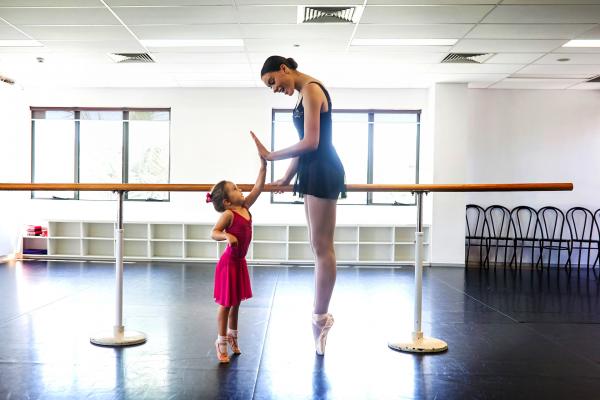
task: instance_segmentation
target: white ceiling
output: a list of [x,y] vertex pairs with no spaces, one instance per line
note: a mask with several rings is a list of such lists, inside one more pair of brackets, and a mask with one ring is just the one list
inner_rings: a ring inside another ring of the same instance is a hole
[[[0,40],[38,40],[44,47],[0,47],[0,74],[13,79],[22,86],[143,87],[261,87],[259,72],[265,58],[273,54],[295,57],[299,64],[299,69],[322,80],[332,87],[396,88],[401,87],[427,87],[436,82],[468,82],[471,87],[514,89],[600,89],[600,83],[587,83],[588,79],[600,74],[600,48],[566,48],[561,46],[571,39],[600,39],[600,0],[398,0],[282,0],[0,0]],[[297,24],[298,5],[366,5],[357,24]],[[244,47],[212,47],[146,48],[140,41],[150,39],[243,39]],[[457,39],[455,46],[351,46],[353,39]],[[490,52],[496,54],[481,64],[443,64],[439,62],[450,52]],[[149,52],[156,62],[152,64],[116,64],[107,53],[138,53]],[[43,64],[36,60],[43,56]]]

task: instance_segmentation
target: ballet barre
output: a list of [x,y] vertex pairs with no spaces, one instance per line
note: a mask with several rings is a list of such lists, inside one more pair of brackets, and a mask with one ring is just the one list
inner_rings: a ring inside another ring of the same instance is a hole
[[[500,192],[523,191],[573,191],[573,183],[512,183],[508,184],[412,184],[400,185],[368,184],[346,184],[346,192],[410,192],[416,197],[417,221],[415,234],[414,311],[414,325],[411,337],[403,341],[388,342],[388,347],[394,350],[409,352],[426,353],[442,352],[448,349],[447,343],[442,340],[424,336],[421,328],[422,306],[423,237],[422,196],[431,192]],[[116,297],[115,307],[116,315],[112,332],[103,332],[90,338],[90,342],[95,345],[114,347],[134,345],[144,343],[148,337],[142,332],[126,330],[123,324],[123,253],[124,241],[123,218],[123,194],[130,191],[187,192],[210,191],[212,184],[119,184],[97,183],[0,183],[0,191],[109,191],[116,192],[118,196],[118,205],[115,229],[115,245]],[[263,191],[268,192],[288,192],[293,190],[292,185],[280,186],[266,184]],[[239,184],[238,187],[243,191],[250,191],[254,185],[250,184]]]

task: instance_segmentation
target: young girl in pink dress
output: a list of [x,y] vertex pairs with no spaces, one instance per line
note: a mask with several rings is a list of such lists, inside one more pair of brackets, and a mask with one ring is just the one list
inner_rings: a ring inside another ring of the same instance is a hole
[[266,174],[266,160],[261,158],[261,167],[257,180],[251,192],[245,197],[235,183],[228,181],[222,181],[216,184],[207,195],[207,202],[212,202],[216,211],[220,212],[221,216],[213,228],[211,236],[214,240],[220,241],[227,240],[228,246],[218,261],[215,272],[214,291],[215,302],[219,305],[217,314],[218,336],[215,343],[216,351],[219,362],[224,363],[230,362],[227,347],[229,343],[234,354],[241,354],[238,344],[238,312],[241,301],[251,298],[252,294],[247,264],[245,258],[252,236],[252,217],[249,210],[262,191],[264,186]]

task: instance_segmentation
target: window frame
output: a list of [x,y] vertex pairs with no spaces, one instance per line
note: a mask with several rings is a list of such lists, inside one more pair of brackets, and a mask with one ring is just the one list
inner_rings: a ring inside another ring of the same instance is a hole
[[[117,111],[122,112],[122,160],[121,183],[128,183],[129,159],[129,112],[169,112],[169,130],[168,134],[169,154],[167,169],[168,183],[170,183],[171,161],[170,153],[171,143],[171,108],[154,107],[150,108],[146,107],[56,107],[30,106],[31,124],[31,141],[30,158],[31,162],[30,181],[34,184],[35,164],[35,119],[33,115],[35,111],[70,111],[74,113],[74,179],[74,183],[79,183],[80,175],[80,115],[81,111],[96,111],[100,112],[109,111]],[[80,198],[80,191],[75,190],[72,198],[50,197],[34,197],[34,191],[30,191],[30,199],[35,200],[73,200],[82,201]],[[143,199],[130,199],[127,192],[125,192],[124,200],[128,201],[149,202],[170,202],[170,192],[167,193],[167,197],[163,200]],[[104,199],[84,199],[84,201],[107,201]]]
[[[369,109],[332,109],[332,113],[368,114],[368,147],[367,184],[372,183],[373,177],[373,149],[374,127],[374,120],[375,114],[414,114],[416,117],[416,141],[415,184],[419,184],[420,157],[421,109],[409,110]],[[372,192],[367,192],[367,198],[366,203],[338,203],[338,205],[380,206],[416,206],[416,199],[409,203],[389,203],[373,202],[373,196]],[[271,142],[270,151],[275,151],[274,145],[275,141],[275,117],[277,113],[292,113],[294,109],[284,108],[273,108],[271,115]],[[287,201],[279,201],[275,200],[275,193],[271,192],[270,197],[271,204],[304,204],[303,200]],[[271,161],[271,181],[275,180],[274,161]]]

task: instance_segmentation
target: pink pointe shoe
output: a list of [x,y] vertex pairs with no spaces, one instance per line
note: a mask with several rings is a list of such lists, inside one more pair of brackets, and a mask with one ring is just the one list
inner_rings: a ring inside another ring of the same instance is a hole
[[231,348],[233,353],[237,355],[241,354],[241,351],[238,345],[237,338],[237,337],[232,335],[228,335],[227,338],[229,344]]
[[316,354],[321,356],[325,354],[326,341],[328,333],[334,322],[333,316],[330,313],[317,315],[313,313],[313,326],[320,330],[319,334],[315,340],[315,348]]
[[[229,356],[227,352],[227,342],[221,343],[219,343],[219,340],[216,340],[215,343],[217,357],[220,363],[229,363],[230,361]],[[221,347],[223,346],[225,347],[225,351],[223,352]]]

